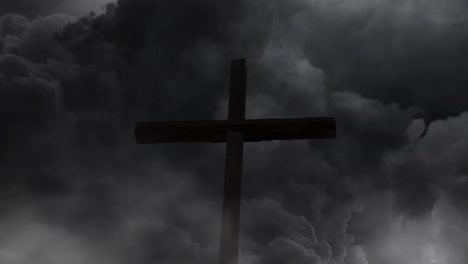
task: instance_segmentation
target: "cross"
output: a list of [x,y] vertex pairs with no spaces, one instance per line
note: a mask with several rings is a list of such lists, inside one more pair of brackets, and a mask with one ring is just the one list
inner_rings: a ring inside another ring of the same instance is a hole
[[224,194],[222,216],[220,245],[219,264],[237,264],[238,258],[239,230],[239,220],[243,150],[243,142],[253,142],[275,140],[310,139],[336,138],[336,126],[334,118],[330,117],[275,119],[245,119],[247,71],[245,59],[236,59],[231,61],[231,72],[229,98],[228,120],[220,120],[189,121],[175,122],[140,122],[136,123],[135,131],[136,141],[141,144],[152,143],[199,142],[211,142],[215,143],[226,142],[226,151],[224,185]]

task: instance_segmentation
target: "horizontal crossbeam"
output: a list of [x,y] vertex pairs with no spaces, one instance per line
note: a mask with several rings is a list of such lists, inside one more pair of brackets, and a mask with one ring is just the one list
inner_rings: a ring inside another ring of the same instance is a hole
[[252,142],[276,140],[317,139],[336,138],[336,128],[335,119],[331,117],[321,117],[317,118],[299,118],[277,119],[228,120],[196,121],[170,122],[137,122],[135,129],[136,142],[141,144],[150,143],[165,143],[188,142],[214,142],[212,143],[226,142],[227,134],[228,130],[243,132],[243,137],[245,142]]

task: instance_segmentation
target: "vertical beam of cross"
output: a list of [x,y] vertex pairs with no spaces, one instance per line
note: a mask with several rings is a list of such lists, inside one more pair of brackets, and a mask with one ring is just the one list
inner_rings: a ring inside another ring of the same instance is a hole
[[[221,229],[219,264],[237,264],[238,258],[239,230],[239,221],[240,205],[243,152],[243,131],[235,131],[230,129],[227,133],[226,156],[225,165],[224,194]],[[231,69],[231,74],[229,98],[228,120],[244,120],[245,116],[247,72],[245,59],[232,60]]]

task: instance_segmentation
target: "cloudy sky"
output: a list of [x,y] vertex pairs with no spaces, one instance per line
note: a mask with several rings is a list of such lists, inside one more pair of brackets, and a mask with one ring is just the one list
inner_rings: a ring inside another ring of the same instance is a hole
[[100,0],[0,0],[0,249],[0,264],[150,264],[217,263],[219,245],[225,145],[219,144],[136,145],[133,132],[136,121],[222,119],[226,117],[230,59],[246,57],[248,66],[247,118],[334,116],[337,121],[337,139],[327,140],[247,143],[244,152],[243,196],[241,210],[240,264],[468,264],[468,210],[468,89],[468,2],[459,0],[225,0],[182,0],[178,1],[122,0],[115,2]]

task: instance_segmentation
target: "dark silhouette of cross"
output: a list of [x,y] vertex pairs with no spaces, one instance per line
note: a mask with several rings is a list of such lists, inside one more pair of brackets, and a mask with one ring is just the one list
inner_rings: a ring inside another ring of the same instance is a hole
[[270,140],[315,139],[336,138],[336,127],[334,118],[329,117],[307,118],[272,119],[263,119],[245,120],[246,91],[247,73],[245,59],[237,59],[232,61],[231,66],[228,119],[224,120],[198,121],[172,122],[136,122],[135,133],[137,143],[143,144],[148,143],[200,142],[227,142],[225,166],[224,191],[219,260],[219,264],[237,264],[238,258],[239,224],[239,217],[243,152],[243,143]]

